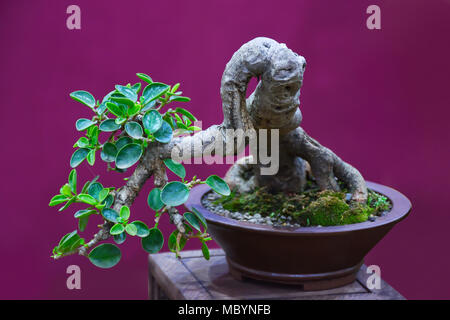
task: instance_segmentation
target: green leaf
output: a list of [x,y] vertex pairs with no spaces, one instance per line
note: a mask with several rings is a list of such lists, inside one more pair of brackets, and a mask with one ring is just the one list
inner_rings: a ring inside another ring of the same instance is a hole
[[51,207],[58,205],[69,200],[69,198],[65,195],[59,194],[61,195],[56,195],[50,200],[49,205]]
[[88,256],[89,260],[96,266],[102,268],[110,268],[116,265],[120,261],[121,257],[121,253],[120,249],[116,246],[112,244],[106,243],[107,244],[102,244],[98,246],[91,251]]
[[77,199],[84,203],[91,205],[93,205],[97,204],[98,201],[95,198],[88,194],[79,194],[77,197]]
[[116,157],[116,167],[120,169],[124,169],[128,168],[132,166],[137,162],[138,162],[143,153],[142,148],[139,144],[133,143],[127,145],[120,149]]
[[103,190],[103,186],[99,182],[95,182],[91,184],[90,184],[87,190],[87,193],[97,200],[99,200],[99,195],[102,190]]
[[208,260],[210,259],[210,253],[208,248],[205,242],[203,242],[201,247],[202,253],[205,259]]
[[70,96],[73,99],[85,105],[91,107],[89,108],[94,108],[96,104],[95,98],[89,92],[80,90],[81,91],[76,91],[71,93]]
[[197,118],[193,115],[187,110],[183,108],[177,107],[175,110],[176,112],[181,114],[185,116],[193,122],[197,121]]
[[169,99],[170,102],[174,101],[183,102],[189,102],[191,99],[187,97],[181,96],[177,96],[173,95],[175,96],[171,96]]
[[200,227],[201,222],[199,220],[196,216],[196,215],[190,212],[185,212],[184,215],[185,220],[193,227],[197,230],[201,232],[201,228]]
[[87,181],[84,185],[82,189],[81,193],[87,193],[88,188],[89,188],[94,182],[95,184],[99,177],[100,176],[96,176],[92,181]]
[[229,187],[225,181],[221,178],[216,175],[211,175],[205,180],[206,184],[210,186],[216,193],[226,196],[230,195],[231,192]]
[[158,98],[168,91],[170,87],[169,85],[161,83],[155,82],[153,82],[145,87],[143,91],[142,96],[144,100],[143,105],[145,105],[150,102]]
[[60,241],[57,248],[56,247],[56,251],[62,254],[73,250],[80,246],[83,242],[84,244],[84,239],[80,238],[78,234],[77,235],[77,230],[74,230],[74,231],[65,235]]
[[205,229],[205,232],[207,228],[207,224],[206,221],[204,217],[197,209],[193,207],[192,210],[194,214],[195,214],[198,219],[202,224]]
[[[169,237],[168,246],[170,251],[175,252],[176,252],[176,241],[178,233],[179,233],[178,230],[173,231]],[[183,236],[180,238],[179,247],[180,252],[184,247],[186,243],[187,239]]]
[[182,118],[176,113],[173,113],[173,116],[175,116],[177,124],[179,122],[181,122],[183,125],[184,123],[184,122]]
[[160,113],[156,110],[149,110],[144,116],[142,120],[142,121],[144,128],[148,130],[152,134],[160,129],[163,123],[162,117]]
[[128,220],[130,216],[130,211],[129,207],[125,206],[122,206],[120,210],[120,214],[119,212],[120,217],[124,220]]
[[88,223],[89,219],[89,214],[88,216],[84,216],[79,218],[78,225],[79,230],[83,232],[85,229]]
[[101,153],[101,159],[106,162],[114,162],[118,151],[116,147],[117,146],[112,143],[109,142],[104,144]]
[[110,92],[105,96],[104,97],[102,100],[102,104],[109,100],[114,93],[116,93],[116,90],[114,90]]
[[176,124],[178,128],[185,130],[189,130],[189,128],[183,123],[179,121],[177,121]]
[[183,225],[185,229],[186,234],[192,233],[193,231],[192,227],[187,223],[183,223]]
[[137,82],[139,83],[135,83],[131,88],[132,90],[136,92],[136,94],[138,94],[141,88],[141,83]]
[[130,235],[133,236],[137,235],[137,227],[133,224],[127,224],[125,228],[126,232]]
[[70,166],[73,168],[77,167],[77,166],[83,162],[90,150],[86,148],[79,148],[81,149],[77,149],[72,155],[70,162]]
[[159,211],[164,205],[165,204],[161,201],[160,194],[161,196],[161,191],[159,188],[155,188],[150,191],[147,201],[149,206],[149,207],[155,211]]
[[54,248],[53,253],[56,254],[62,254],[76,250],[76,249],[85,243],[84,239],[80,238],[78,234],[77,235],[77,230],[65,235],[60,241],[57,247]]
[[79,238],[81,239],[78,239],[78,241],[74,242],[70,248],[70,251],[72,251],[76,250],[82,245],[86,242],[85,241],[83,238]]
[[195,126],[190,126],[189,125],[188,130],[193,131],[200,131],[203,130],[199,127]]
[[108,208],[106,208],[102,210],[102,216],[108,221],[112,222],[117,223],[117,219],[119,216],[119,215],[115,210]]
[[85,209],[77,211],[74,215],[74,218],[81,218],[89,216],[93,214],[95,214],[98,212],[95,210]]
[[129,108],[127,112],[129,117],[131,117],[135,115],[140,112],[140,110],[141,106],[137,104],[135,104]]
[[102,203],[103,204],[104,204],[106,208],[109,208],[112,204],[114,201],[114,197],[110,194],[109,194]]
[[137,231],[137,236],[143,238],[143,237],[147,237],[149,234],[149,229],[147,225],[144,222],[136,220],[131,223],[132,224],[136,227]]
[[152,101],[144,106],[141,110],[141,112],[145,112],[151,109],[154,109],[155,106],[157,101],[155,100],[153,101]]
[[125,130],[129,136],[136,139],[141,138],[143,134],[143,130],[139,123],[132,121],[131,122],[127,122],[125,125]]
[[88,137],[90,137],[90,144],[94,146],[97,145],[98,141],[99,129],[97,126],[93,126],[89,128],[87,132],[88,132]]
[[60,212],[65,210],[66,209],[72,204],[76,201],[76,197],[74,196],[71,198],[70,198],[68,202],[62,207],[58,210]]
[[117,91],[118,91],[126,97],[132,101],[135,102],[137,101],[137,95],[135,91],[130,88],[124,86],[118,85],[115,86],[115,87]]
[[72,232],[65,235],[61,238],[59,243],[58,246],[59,247],[61,247],[65,240],[70,237],[74,235],[75,234],[77,234],[77,230],[76,230],[72,231]]
[[124,106],[123,105],[111,102],[106,102],[106,106],[109,111],[113,114],[118,117],[125,117],[126,115],[126,111]]
[[114,235],[114,240],[117,244],[121,244],[125,242],[126,238],[126,234],[124,231],[123,233],[116,235]]
[[168,247],[171,252],[176,252],[176,240],[178,232],[176,230],[169,235],[168,243]]
[[125,229],[122,224],[116,224],[112,226],[109,232],[112,235],[117,235],[122,233],[126,230]]
[[120,129],[121,127],[121,125],[117,124],[115,121],[115,119],[107,119],[102,122],[99,127],[100,131],[107,132],[112,132]]
[[177,84],[173,85],[171,90],[169,91],[173,94],[177,91],[180,86],[180,83],[175,83]]
[[118,150],[119,150],[125,146],[125,145],[133,143],[133,140],[129,137],[121,137],[121,138],[117,140],[115,144],[117,149]]
[[153,83],[153,82],[150,76],[147,75],[143,73],[137,73],[136,75],[142,80],[150,84]]
[[107,108],[106,105],[106,103],[101,103],[97,109],[96,111],[98,112],[96,113],[100,115],[104,113]]
[[162,234],[160,230],[156,228],[153,228],[149,230],[149,235],[141,239],[141,243],[144,250],[147,252],[151,254],[159,252],[162,248],[163,247],[164,239]]
[[122,224],[124,224],[124,227],[126,225],[126,221],[119,216],[118,218],[117,216],[117,223]]
[[114,97],[114,96],[110,98],[110,100],[116,102],[120,105],[125,105],[129,107],[133,107],[135,104],[135,102],[130,99],[126,97],[121,96],[119,97]]
[[183,179],[185,178],[186,174],[186,172],[184,166],[180,163],[178,163],[174,161],[171,159],[166,159],[165,158],[164,163],[167,167],[168,168],[179,177]]
[[125,98],[126,97],[125,95],[121,93],[116,90],[112,93],[112,94],[109,100],[110,100],[114,97],[121,97]]
[[77,147],[84,148],[89,146],[89,140],[85,137],[80,137],[76,143],[75,143],[74,147]]
[[86,129],[95,124],[96,123],[88,119],[81,118],[76,121],[76,128],[78,131],[82,131]]
[[166,205],[175,207],[180,205],[187,201],[189,194],[189,190],[186,185],[182,183],[177,181],[173,181],[165,185],[161,192],[161,201]]
[[77,192],[77,173],[75,169],[72,169],[69,175],[68,181],[71,191],[76,194]]
[[109,189],[105,188],[103,189],[99,192],[98,199],[98,200],[101,204],[106,198],[109,194]]
[[115,119],[115,123],[119,125],[123,125],[123,122],[124,124],[127,120],[128,119],[124,116],[122,117],[118,117]]
[[86,157],[89,164],[89,165],[93,166],[95,162],[95,157],[96,151],[97,150],[94,149],[90,150]]
[[162,143],[167,143],[171,141],[173,134],[173,132],[171,126],[165,121],[163,121],[160,129],[155,132],[153,134],[156,140]]
[[176,127],[176,120],[173,118],[172,118],[171,114],[167,113],[163,116],[163,120],[164,120],[170,125],[172,129],[175,129]]
[[60,192],[63,195],[67,197],[72,197],[72,194],[73,196],[72,190],[69,184],[68,183],[66,184],[65,185],[61,187]]
[[96,204],[95,207],[97,209],[101,211],[102,210],[106,207],[105,203],[98,203],[100,204]]
[[121,125],[127,121],[127,118],[125,117],[119,117],[115,119],[116,124],[117,124]]

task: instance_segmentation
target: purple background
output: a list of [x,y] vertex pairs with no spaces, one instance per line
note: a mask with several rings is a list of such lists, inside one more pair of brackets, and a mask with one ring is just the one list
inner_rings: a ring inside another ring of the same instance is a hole
[[[79,136],[74,127],[77,118],[91,116],[88,108],[70,99],[68,93],[80,89],[89,90],[99,99],[116,85],[136,81],[135,72],[149,73],[156,80],[171,83],[181,82],[184,94],[192,98],[189,108],[203,120],[204,127],[222,121],[219,87],[222,72],[231,55],[244,43],[259,35],[274,38],[305,57],[308,63],[302,95],[303,128],[312,136],[358,168],[367,179],[394,187],[409,197],[413,204],[412,214],[381,241],[367,257],[366,263],[381,265],[382,277],[407,298],[449,298],[450,273],[448,208],[449,148],[450,1],[383,1],[377,0],[331,1],[88,1],[9,1],[0,3],[1,128],[3,132],[1,158],[2,229],[0,233],[0,298],[57,299],[145,299],[147,295],[147,256],[135,239],[123,244],[123,260],[111,270],[100,270],[83,258],[76,256],[54,261],[50,257],[51,251],[62,235],[76,228],[73,210],[61,213],[46,205],[67,178],[72,145]],[[83,163],[78,171],[83,181],[99,174],[105,186],[121,185],[123,176],[105,171],[105,165],[99,160],[93,169]],[[82,270],[82,290],[67,290],[65,269],[71,264],[79,264]],[[80,5],[82,14],[82,30],[71,31],[66,28],[66,7],[71,4]],[[371,31],[366,28],[366,7],[378,3],[382,14],[382,30]],[[146,197],[152,186],[148,182],[132,209],[134,217],[151,221],[151,214],[146,205]],[[188,167],[188,176],[196,174],[204,178],[213,173],[224,174],[228,165],[207,166],[192,165]],[[84,235],[86,239],[96,229],[93,222]],[[164,221],[163,227],[167,232],[174,228]],[[192,243],[187,248],[198,248],[198,243]]]

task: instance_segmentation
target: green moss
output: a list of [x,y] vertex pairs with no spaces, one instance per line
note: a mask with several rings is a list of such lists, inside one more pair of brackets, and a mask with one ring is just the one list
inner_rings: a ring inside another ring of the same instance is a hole
[[343,224],[343,220],[345,212],[349,211],[349,205],[342,199],[338,197],[331,195],[325,195],[314,201],[308,206],[306,210],[305,215],[310,221],[311,225],[315,225],[330,226]]
[[343,215],[342,224],[350,224],[362,222],[367,221],[369,217],[374,211],[374,209],[366,205],[356,204],[346,212]]
[[267,192],[263,187],[251,193],[245,194],[240,194],[233,192],[229,196],[220,198],[213,203],[220,204],[226,209],[230,211],[248,212],[250,214],[254,214],[258,213],[264,216],[276,217],[279,216],[291,216],[293,220],[303,226],[316,225],[328,226],[350,224],[367,221],[371,215],[377,215],[390,209],[391,204],[387,198],[379,194],[369,190],[368,200],[366,204],[353,203],[353,201],[346,199],[346,189],[341,192],[328,191],[321,191],[317,189],[310,189],[302,193],[285,194],[283,193],[272,194]]
[[373,192],[369,192],[368,197],[367,203],[370,207],[375,208],[373,209],[377,212],[389,211],[391,204],[387,198],[387,197],[372,191]]

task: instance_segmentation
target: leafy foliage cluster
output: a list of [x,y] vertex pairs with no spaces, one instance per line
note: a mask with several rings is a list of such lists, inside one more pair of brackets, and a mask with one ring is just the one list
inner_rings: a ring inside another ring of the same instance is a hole
[[251,193],[244,194],[237,193],[233,190],[229,196],[224,196],[214,201],[214,204],[221,204],[224,209],[235,212],[247,212],[251,214],[259,213],[263,216],[277,217],[277,218],[290,216],[293,220],[303,226],[328,226],[350,224],[367,221],[370,215],[378,215],[390,209],[391,204],[386,197],[370,190],[367,203],[363,204],[353,202],[345,192],[346,191],[338,192],[328,190],[320,191],[317,189],[310,189],[304,192],[300,193],[287,194],[283,193],[272,194],[267,192],[265,188],[260,188]]
[[[145,222],[137,220],[131,221],[131,209],[123,205],[118,212],[113,209],[115,197],[121,188],[110,187],[106,188],[98,181],[98,177],[85,183],[79,193],[77,186],[77,173],[75,168],[85,161],[93,167],[99,152],[100,159],[108,164],[108,170],[124,172],[142,159],[145,149],[152,143],[168,143],[176,136],[200,130],[195,124],[196,117],[187,110],[180,107],[162,112],[162,108],[172,102],[189,102],[189,98],[181,96],[182,92],[178,91],[179,83],[172,86],[154,81],[146,74],[138,73],[137,76],[147,84],[140,95],[141,83],[122,85],[118,85],[99,102],[88,91],[76,91],[70,94],[73,99],[89,107],[95,113],[91,119],[78,119],[75,125],[77,130],[85,134],[74,143],[75,150],[70,160],[71,171],[68,178],[68,182],[61,187],[60,192],[51,199],[49,206],[62,205],[58,211],[65,211],[72,203],[83,203],[86,207],[75,212],[74,216],[78,221],[78,229],[66,234],[53,250],[53,259],[78,252],[83,247],[89,250],[90,246],[78,233],[84,231],[91,216],[98,216],[111,225],[109,232],[114,238],[115,243],[119,245],[126,241],[127,236],[140,237],[143,250],[154,254],[163,248],[164,238],[158,227],[160,217],[172,207],[181,206],[188,198],[190,190],[196,184],[206,183],[216,192],[225,196],[231,194],[228,186],[220,177],[213,175],[202,181],[194,176],[192,180],[186,180],[186,171],[183,165],[170,159],[164,159],[164,165],[182,180],[169,182],[161,188],[154,188],[148,195],[148,206],[155,212],[154,225],[150,229]],[[168,238],[169,249],[177,254],[182,250],[187,240],[191,238],[198,238],[202,243],[202,250],[205,258],[209,260],[209,252],[206,242],[212,240],[207,233],[207,225],[203,216],[197,211],[184,213],[184,227],[186,232],[182,234],[177,230],[173,231]],[[121,250],[113,243],[105,243],[97,246],[89,252],[88,257],[93,264],[102,268],[111,268],[121,260]],[[101,132],[109,135],[105,140],[101,141]]]

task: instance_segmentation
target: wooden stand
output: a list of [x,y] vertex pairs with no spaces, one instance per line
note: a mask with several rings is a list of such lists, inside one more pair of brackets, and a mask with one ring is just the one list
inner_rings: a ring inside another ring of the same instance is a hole
[[209,261],[204,259],[200,250],[181,252],[182,259],[177,259],[173,253],[164,253],[149,255],[149,298],[153,300],[169,299],[176,300],[208,300],[217,299],[221,300],[238,299],[251,299],[314,300],[401,300],[405,298],[381,279],[381,289],[368,289],[365,282],[370,275],[366,273],[366,265],[362,266],[355,281],[345,286],[329,290],[315,291],[304,291],[300,286],[269,283],[247,279],[240,281],[236,279],[230,274],[225,255],[221,249],[215,249],[210,252],[211,256]]

